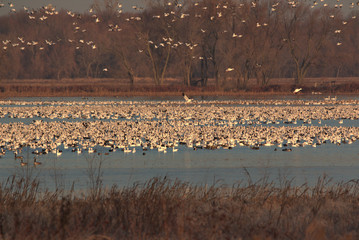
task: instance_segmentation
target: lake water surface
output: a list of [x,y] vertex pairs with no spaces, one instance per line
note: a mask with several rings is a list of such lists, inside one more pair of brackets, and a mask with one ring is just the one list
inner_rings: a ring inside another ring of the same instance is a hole
[[[134,147],[137,153],[125,153],[119,149],[109,152],[104,146],[96,146],[97,153],[89,153],[85,151],[81,153],[73,152],[62,145],[58,147],[62,152],[61,156],[52,153],[36,156],[31,153],[35,150],[24,146],[20,153],[29,164],[22,168],[10,150],[0,159],[0,179],[4,180],[13,174],[24,176],[38,177],[43,187],[53,189],[57,186],[68,188],[74,183],[76,189],[86,189],[89,185],[89,171],[97,169],[100,162],[103,185],[109,187],[115,184],[121,187],[126,186],[131,186],[136,183],[143,183],[154,177],[166,177],[182,180],[197,185],[210,185],[214,184],[231,186],[241,181],[258,181],[265,179],[279,184],[283,179],[292,180],[294,184],[299,185],[304,183],[315,184],[319,177],[326,175],[334,182],[347,181],[359,178],[359,142],[355,141],[351,144],[340,144],[329,143],[318,146],[292,147],[290,152],[283,151],[277,146],[261,146],[258,150],[254,150],[247,146],[237,146],[231,149],[225,149],[221,148],[212,150],[197,148],[192,148],[179,144],[177,153],[169,149],[165,152],[160,152],[155,149],[143,151],[141,146]],[[29,98],[25,99],[10,99],[14,102],[26,101],[28,105],[13,105],[13,103],[3,103],[0,107],[9,108],[38,107],[38,101],[59,102],[66,102],[99,101],[138,101],[149,101],[153,104],[161,104],[164,99],[148,99],[144,98],[122,99],[113,98],[109,99],[99,98],[92,99],[70,98]],[[54,121],[96,121],[92,119],[49,119],[36,117],[32,118],[10,118],[6,116],[0,119],[1,124],[21,122],[27,125],[32,124],[33,120]],[[332,126],[359,127],[359,119],[345,119],[340,126],[337,119],[328,119],[321,122],[313,120],[311,125],[316,126],[323,125]],[[31,164],[34,157],[43,164],[35,167]],[[176,107],[181,98],[173,98],[165,101],[175,101]],[[295,125],[300,126],[306,124],[299,120]],[[284,122],[279,122],[278,127],[285,126]],[[207,101],[217,101],[217,98],[211,98]],[[356,98],[345,97],[345,99],[357,100]],[[228,106],[219,101],[221,107]],[[229,104],[236,107],[236,101]],[[312,100],[313,96],[309,96],[306,100]],[[112,121],[110,118],[102,121]]]

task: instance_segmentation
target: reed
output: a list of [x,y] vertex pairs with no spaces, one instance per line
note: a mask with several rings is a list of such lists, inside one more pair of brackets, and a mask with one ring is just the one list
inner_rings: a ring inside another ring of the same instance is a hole
[[164,178],[154,178],[142,185],[138,184],[120,189],[114,186],[110,189],[103,189],[94,196],[93,192],[82,194],[67,193],[59,189],[52,191],[39,191],[39,182],[35,179],[29,180],[19,177],[11,177],[0,186],[0,238],[5,239],[196,239],[358,239],[359,219],[359,182],[355,181],[333,184],[326,178],[320,178],[314,187],[310,187],[306,184],[299,186],[293,186],[290,181],[285,180],[279,187],[265,180],[255,183],[250,181],[230,187],[222,186],[218,183],[209,186],[194,186],[188,183]]

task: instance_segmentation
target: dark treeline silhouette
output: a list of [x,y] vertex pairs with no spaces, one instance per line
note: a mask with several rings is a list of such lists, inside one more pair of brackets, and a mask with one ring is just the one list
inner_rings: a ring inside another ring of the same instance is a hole
[[210,0],[194,1],[190,0],[180,1],[148,1],[144,9],[133,6],[134,11],[124,12],[116,0],[95,1],[88,13],[80,14],[62,10],[58,11],[49,5],[35,11],[23,10],[0,17],[0,79],[50,79],[73,78],[117,78],[125,84],[136,84],[137,78],[151,78],[155,85],[162,85],[170,78],[183,79],[183,85],[208,85],[208,79],[213,79],[217,87],[222,85],[230,79],[235,81],[238,89],[245,89],[250,81],[254,81],[259,86],[265,86],[274,78],[293,78],[296,84],[302,84],[304,77],[359,77],[359,32],[358,9],[346,15],[337,7],[312,5],[306,1],[299,2],[283,0],[273,1],[226,1]]

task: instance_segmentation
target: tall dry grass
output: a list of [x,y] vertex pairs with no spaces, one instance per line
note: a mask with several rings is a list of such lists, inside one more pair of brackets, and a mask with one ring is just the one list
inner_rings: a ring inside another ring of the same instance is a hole
[[103,189],[98,193],[78,194],[57,190],[53,192],[39,190],[39,182],[35,179],[31,180],[15,177],[2,184],[0,190],[0,238],[5,239],[357,239],[359,226],[359,184],[355,181],[337,184],[333,184],[325,178],[320,178],[314,187],[309,187],[305,184],[301,186],[293,186],[290,181],[283,181],[280,188],[267,182],[239,184],[232,187],[216,186],[194,186],[188,183],[164,178],[154,178],[143,185],[137,185],[120,189],[115,186],[108,190]]

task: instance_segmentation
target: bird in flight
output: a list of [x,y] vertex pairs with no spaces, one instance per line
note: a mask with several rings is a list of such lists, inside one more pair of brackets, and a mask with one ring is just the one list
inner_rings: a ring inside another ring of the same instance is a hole
[[193,101],[194,100],[190,98],[184,93],[182,93],[183,96],[187,104],[188,103],[189,103]]
[[300,93],[298,92],[302,91],[302,88],[297,88],[292,92],[295,94]]

